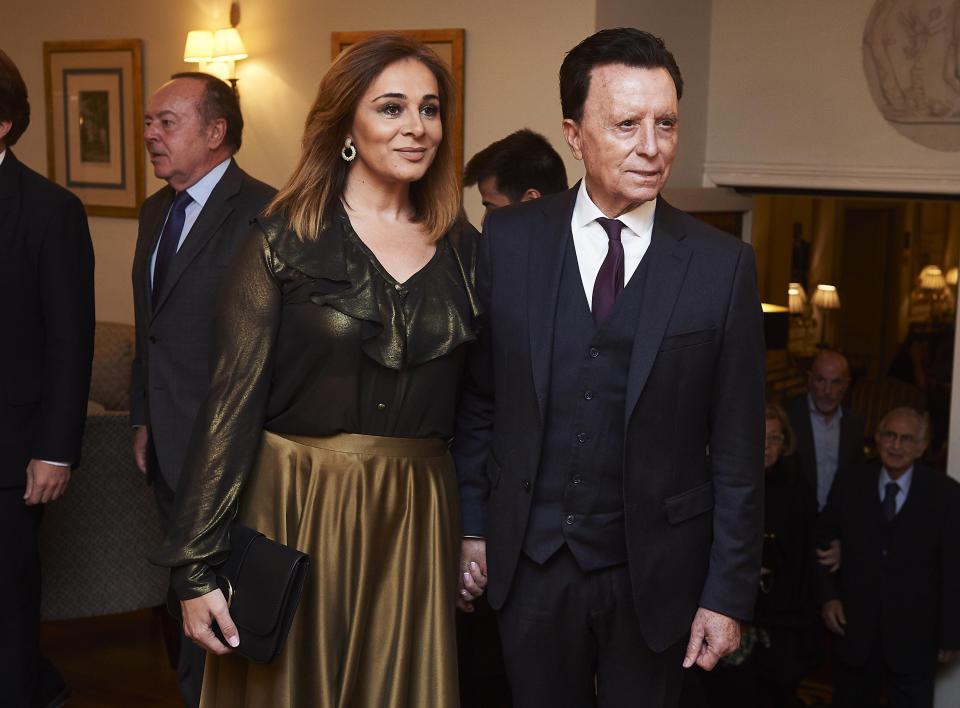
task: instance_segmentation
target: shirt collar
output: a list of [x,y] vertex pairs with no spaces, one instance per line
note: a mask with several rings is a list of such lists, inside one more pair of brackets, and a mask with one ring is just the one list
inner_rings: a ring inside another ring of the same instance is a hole
[[4,159],[7,151],[5,148],[3,151],[0,151],[0,165],[2,165]]
[[894,482],[899,486],[900,491],[904,493],[904,499],[908,494],[911,486],[914,469],[913,465],[902,475],[896,480],[891,479],[886,468],[881,465],[881,471],[878,482],[878,488],[882,497],[885,493],[886,485],[890,482]]
[[[617,217],[629,230],[634,235],[651,234],[655,213],[657,200],[653,199],[642,203],[632,210]],[[587,191],[585,180],[582,179],[577,195],[572,222],[574,226],[582,228],[587,226],[598,218],[607,216],[594,204]]]
[[213,168],[199,180],[185,190],[201,209],[205,204],[213,190],[223,176],[230,164],[232,157],[229,157]]
[[[808,393],[807,395],[808,407],[810,414],[816,414],[820,419],[824,418],[823,414],[817,409],[813,401],[812,396]],[[843,408],[841,403],[834,414],[834,419],[838,421],[843,418]]]

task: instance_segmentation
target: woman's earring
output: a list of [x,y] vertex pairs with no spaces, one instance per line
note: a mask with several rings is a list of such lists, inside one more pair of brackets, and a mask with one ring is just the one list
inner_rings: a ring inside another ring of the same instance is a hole
[[353,144],[351,138],[347,137],[345,140],[344,145],[340,153],[343,160],[347,162],[352,162],[355,158],[357,153],[356,148]]

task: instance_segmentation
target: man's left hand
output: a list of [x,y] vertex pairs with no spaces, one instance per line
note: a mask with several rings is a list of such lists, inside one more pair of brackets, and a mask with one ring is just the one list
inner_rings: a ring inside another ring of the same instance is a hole
[[70,476],[70,467],[54,465],[37,459],[31,459],[26,469],[27,477],[26,490],[23,499],[27,505],[43,504],[57,499],[66,489]]
[[740,645],[740,625],[738,620],[701,607],[697,611],[691,627],[691,634],[683,663],[683,668],[689,668],[696,664],[708,671],[714,668],[719,659],[735,651]]

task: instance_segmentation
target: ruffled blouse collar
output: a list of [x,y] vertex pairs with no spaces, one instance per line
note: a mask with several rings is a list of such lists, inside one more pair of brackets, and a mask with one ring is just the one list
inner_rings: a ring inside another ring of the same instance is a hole
[[403,283],[398,283],[381,265],[355,232],[342,205],[338,205],[334,216],[313,240],[303,241],[288,227],[285,218],[276,215],[257,219],[271,248],[282,262],[315,282],[309,300],[319,306],[328,306],[361,322],[361,347],[364,353],[382,366],[397,370],[412,367],[448,354],[462,344],[475,339],[474,320],[480,312],[474,287],[478,233],[466,222],[460,219],[436,244],[436,252],[428,263]]

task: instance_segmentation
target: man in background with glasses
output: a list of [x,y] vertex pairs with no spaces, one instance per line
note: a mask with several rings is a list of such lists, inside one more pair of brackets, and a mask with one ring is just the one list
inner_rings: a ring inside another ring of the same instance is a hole
[[918,462],[926,447],[929,429],[925,418],[912,408],[894,408],[881,420],[876,437],[880,458],[838,476],[817,525],[820,543],[838,538],[843,548],[843,561],[837,574],[818,566],[823,620],[835,637],[833,656],[835,686],[834,707],[877,706],[885,684],[890,708],[933,706],[934,673],[938,662],[954,661],[960,648],[960,492],[960,484]]

